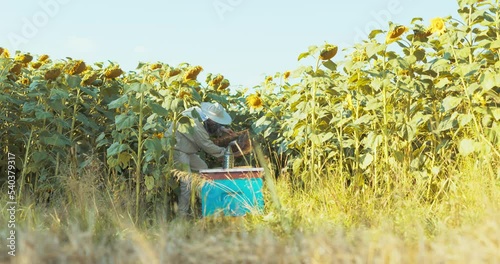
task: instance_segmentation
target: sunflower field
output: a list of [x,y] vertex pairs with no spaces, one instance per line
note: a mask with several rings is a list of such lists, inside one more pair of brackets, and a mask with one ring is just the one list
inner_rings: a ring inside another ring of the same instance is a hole
[[[198,80],[203,67],[187,64],[173,66],[162,62],[140,63],[135,71],[124,72],[118,64],[89,63],[76,59],[60,59],[18,51],[12,54],[0,47],[0,147],[3,153],[14,153],[17,157],[17,195],[19,204],[49,204],[57,200],[69,205],[82,202],[75,193],[68,192],[68,186],[77,181],[90,181],[116,204],[125,204],[124,209],[137,224],[152,219],[174,219],[178,183],[172,172],[174,139],[163,134],[173,122],[180,124],[179,129],[188,129],[190,123],[179,113],[188,108],[207,101],[221,103],[233,118],[232,130],[249,129],[255,142],[263,148],[266,162],[259,165],[269,167],[278,188],[287,188],[287,196],[279,189],[266,191],[274,200],[266,201],[267,219],[272,229],[287,219],[287,226],[297,227],[309,221],[300,204],[287,204],[287,198],[302,194],[311,196],[315,204],[334,215],[343,210],[347,216],[334,222],[346,227],[355,226],[378,219],[366,211],[346,208],[350,199],[364,202],[382,199],[380,206],[388,208],[411,196],[418,205],[431,210],[445,204],[464,188],[460,176],[465,167],[482,173],[475,176],[489,175],[484,191],[498,198],[500,182],[500,11],[497,1],[458,0],[460,18],[440,17],[427,21],[415,17],[408,25],[391,24],[387,29],[373,30],[366,40],[351,47],[339,47],[331,43],[310,47],[298,56],[298,60],[312,60],[315,64],[270,75],[252,89],[231,89],[230,82],[221,74],[207,74],[206,80]],[[8,161],[5,154],[0,161],[0,171],[7,171]],[[255,166],[258,160],[251,153],[245,164]],[[450,215],[455,226],[465,221]],[[89,172],[99,172],[99,177],[88,177]],[[315,212],[319,219],[324,219],[323,213]],[[345,56],[340,58],[341,48]],[[125,196],[131,201],[123,202]]]

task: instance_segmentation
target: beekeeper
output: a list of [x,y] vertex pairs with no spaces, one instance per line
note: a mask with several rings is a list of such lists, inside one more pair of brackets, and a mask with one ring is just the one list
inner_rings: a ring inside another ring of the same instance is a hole
[[[234,131],[224,126],[231,124],[232,119],[223,106],[218,103],[212,103],[204,102],[198,107],[192,107],[182,112],[182,115],[190,119],[192,127],[189,131],[182,132],[177,129],[175,136],[176,142],[174,149],[174,156],[175,168],[187,173],[196,172],[208,168],[206,162],[197,154],[202,151],[217,158],[224,155],[225,148],[216,145],[211,139],[211,137],[219,137],[225,135],[233,135]],[[178,208],[179,216],[186,217],[192,214],[190,206],[191,190],[191,177],[180,177],[180,196],[178,200]],[[167,137],[172,134],[173,128],[171,127],[167,133]]]

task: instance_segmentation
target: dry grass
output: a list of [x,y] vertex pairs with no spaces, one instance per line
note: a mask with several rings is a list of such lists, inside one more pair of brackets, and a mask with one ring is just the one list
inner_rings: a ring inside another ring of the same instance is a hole
[[480,222],[477,226],[455,230],[449,230],[431,239],[422,232],[411,244],[388,230],[359,229],[346,231],[329,226],[322,227],[323,232],[294,232],[286,237],[277,236],[272,230],[263,228],[248,233],[240,224],[223,223],[220,227],[207,230],[201,227],[202,223],[171,223],[158,230],[142,232],[132,229],[122,229],[118,237],[108,238],[114,242],[95,241],[93,232],[86,230],[70,229],[64,234],[57,235],[49,230],[22,230],[19,241],[19,256],[11,259],[11,263],[500,263],[500,221],[498,215],[485,222]]
[[[284,178],[276,183],[283,210],[279,212],[270,206],[271,201],[266,200],[267,207],[264,215],[243,218],[154,221],[134,225],[128,212],[134,212],[127,203],[115,198],[121,196],[124,201],[129,193],[114,194],[95,179],[96,171],[85,172],[80,178],[68,175],[61,185],[62,191],[47,205],[29,203],[18,210],[17,257],[7,257],[5,245],[0,249],[0,263],[245,263],[500,263],[500,178],[494,165],[476,164],[472,161],[463,165],[450,175],[455,187],[435,202],[423,202],[417,186],[402,183],[393,193],[381,196],[367,190],[359,192],[340,184],[341,179],[333,177],[326,179],[316,190],[300,191],[291,187],[290,182]],[[7,225],[1,225],[0,231],[1,237],[7,237]],[[7,215],[2,209],[2,224]],[[6,204],[6,198],[1,196],[2,204]]]

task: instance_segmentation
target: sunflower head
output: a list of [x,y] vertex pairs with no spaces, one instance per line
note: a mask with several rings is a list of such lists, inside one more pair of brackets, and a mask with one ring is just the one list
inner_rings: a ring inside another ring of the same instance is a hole
[[109,67],[105,70],[104,74],[106,78],[111,79],[117,78],[118,77],[124,73],[123,71],[118,65],[114,65],[114,66]]
[[196,80],[196,79],[198,75],[203,69],[201,66],[195,66],[188,70],[184,76],[184,80],[187,81],[192,80]]
[[148,83],[153,84],[158,81],[157,77],[153,75],[150,75],[146,77]]
[[162,139],[164,136],[164,134],[160,132],[158,133],[156,133],[152,136],[155,138]]
[[183,99],[183,100],[191,97],[192,96],[191,93],[190,93],[186,91],[182,90],[178,93],[177,97],[178,95],[178,98]]
[[55,68],[48,70],[44,75],[44,79],[47,80],[53,81],[53,80],[57,79],[57,78],[61,73],[61,69],[59,68]]
[[82,79],[81,84],[83,86],[89,86],[93,84],[93,82],[97,80],[98,74],[96,72],[88,71],[87,71]]
[[8,50],[5,48],[0,48],[0,58],[10,58],[10,54]]
[[420,30],[414,30],[414,38],[419,41],[426,41],[426,39],[433,33],[429,30],[424,30],[426,31]]
[[28,63],[32,61],[33,57],[29,54],[18,54],[17,56],[16,54],[15,61],[23,63]]
[[428,30],[428,32],[430,32],[432,34],[436,33],[441,34],[445,31],[445,22],[442,18],[439,17],[431,19],[431,24]]
[[227,89],[230,85],[230,83],[228,79],[224,79],[219,83],[221,84],[217,87],[218,88],[216,89],[221,91]]
[[400,39],[400,38],[404,33],[408,31],[408,28],[404,26],[400,25],[398,26],[397,26],[387,34],[386,39],[386,44],[389,44],[396,41]]
[[283,74],[284,79],[287,80],[290,76],[291,72],[289,71],[285,71]]
[[219,87],[219,86],[224,79],[223,75],[219,75],[221,74],[218,75],[209,82],[209,85],[215,88]]
[[246,100],[249,107],[253,109],[257,109],[262,107],[263,106],[263,102],[259,94],[253,94],[249,96],[248,96]]
[[86,70],[86,65],[84,61],[80,60],[75,60],[70,66],[69,64],[69,68],[67,72],[67,73],[71,75],[77,75],[81,73]]
[[168,73],[168,77],[173,77],[181,73],[181,70],[177,68],[170,68],[169,72]]
[[15,74],[15,75],[19,75],[21,72],[23,64],[21,62],[17,62],[19,63],[16,63],[10,68],[9,72]]
[[37,69],[41,67],[42,66],[42,62],[36,61],[35,62],[31,62],[31,64],[30,64],[33,69]]
[[149,67],[150,71],[151,70],[161,69],[162,68],[162,64],[158,63],[153,63],[155,64],[151,64]]
[[357,50],[351,54],[353,62],[359,62],[364,61],[368,59],[367,55],[366,50]]
[[401,76],[408,76],[410,75],[410,71],[405,69],[401,69],[398,71],[398,75]]
[[325,45],[324,49],[320,52],[320,57],[318,57],[322,60],[329,60],[334,57],[337,53],[338,51],[338,47],[334,45],[329,44],[325,44]]
[[43,62],[47,61],[49,57],[48,55],[44,54],[40,56],[39,55],[38,61]]
[[30,84],[30,79],[26,78],[21,78],[19,81],[19,83],[24,84],[22,85],[29,86]]
[[269,83],[273,81],[273,77],[271,76],[267,76],[265,80],[265,83]]

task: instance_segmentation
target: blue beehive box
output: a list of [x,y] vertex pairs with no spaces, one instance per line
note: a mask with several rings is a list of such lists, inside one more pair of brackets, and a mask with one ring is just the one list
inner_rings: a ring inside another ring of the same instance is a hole
[[262,212],[264,205],[262,190],[263,183],[262,178],[263,168],[235,168],[231,169],[210,169],[200,171],[200,174],[207,180],[202,186],[201,191],[202,213],[203,217],[210,216],[216,216],[220,215],[229,216],[242,216],[248,213],[258,213]]

